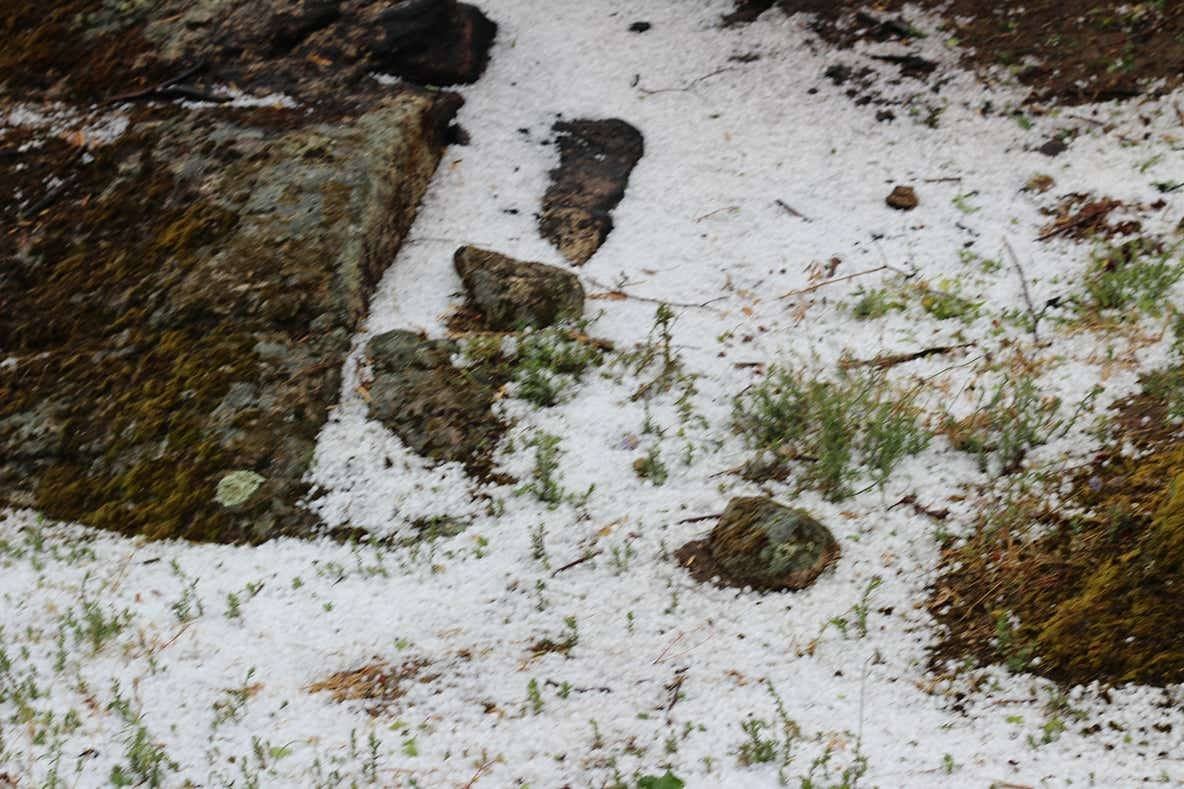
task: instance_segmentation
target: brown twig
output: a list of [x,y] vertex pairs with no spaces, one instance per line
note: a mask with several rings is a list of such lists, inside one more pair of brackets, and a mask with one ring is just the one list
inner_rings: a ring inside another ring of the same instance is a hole
[[1026,275],[1014,250],[1008,238],[1004,237],[1003,241],[1006,249],[1019,276],[1022,289],[1022,293],[1027,309],[1032,320],[1032,330],[1034,341],[1039,343],[1038,324],[1042,316],[1042,312],[1038,314],[1034,307],[1031,297]]
[[851,369],[857,367],[874,367],[878,369],[886,369],[901,364],[924,358],[929,356],[948,353],[977,345],[973,341],[956,345],[930,347],[916,352],[884,355],[878,355],[870,359],[863,360],[857,359],[846,359],[839,362],[840,369]]
[[560,573],[575,567],[589,561],[602,553],[598,548],[598,550],[588,553],[554,570],[551,575],[554,577]]
[[724,300],[727,296],[720,296],[701,303],[677,302],[632,294],[617,288],[610,287],[587,277],[588,282],[594,286],[602,289],[602,293],[590,293],[586,298],[594,300],[632,300],[675,307],[699,309],[711,309],[710,305],[718,301]]
[[902,498],[887,509],[890,510],[902,505],[907,505],[911,507],[916,514],[925,515],[939,521],[947,519],[950,513],[949,509],[938,510],[926,507],[918,502],[915,495],[910,494]]
[[681,87],[677,87],[654,89],[649,89],[639,85],[638,88],[641,93],[648,95],[653,95],[661,93],[674,92],[690,92],[698,84],[710,78],[723,73],[736,70],[734,67],[724,67],[698,77]]
[[685,674],[686,668],[677,671],[674,680],[664,688],[670,693],[670,699],[665,710],[666,717],[669,719],[671,712],[678,701],[680,697],[680,691],[685,679]]
[[826,280],[804,288],[787,292],[778,297],[782,299],[804,294],[809,293],[829,285],[886,270],[891,270],[903,274],[900,270],[886,264],[874,268]]
[[775,204],[783,209],[787,213],[792,216],[799,218],[807,222],[812,222],[813,220],[790,206],[787,203],[780,199],[775,199]]
[[676,521],[677,525],[701,522],[721,517],[723,513],[714,513],[710,514],[691,517]]
[[122,94],[108,99],[106,103],[111,104],[128,102],[159,97],[182,81],[202,70],[206,65],[204,61],[199,62],[171,78],[152,87],[138,91]]

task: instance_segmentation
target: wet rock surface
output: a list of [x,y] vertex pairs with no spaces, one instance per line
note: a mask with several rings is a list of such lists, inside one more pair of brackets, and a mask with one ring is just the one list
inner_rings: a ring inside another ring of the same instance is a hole
[[581,120],[557,122],[553,127],[560,153],[560,165],[549,173],[551,182],[544,196],[539,221],[540,233],[574,264],[583,264],[597,251],[613,228],[612,211],[624,196],[630,173],[645,151],[643,136],[636,128],[619,119]]
[[677,559],[696,580],[726,587],[749,587],[761,591],[800,590],[810,585],[840,556],[839,546],[830,531],[804,510],[786,507],[764,497],[733,498],[706,539],[689,542],[676,552]]
[[63,0],[48,11],[39,5],[13,3],[0,11],[0,30],[6,37],[5,51],[0,54],[0,94],[31,99],[194,98],[219,99],[214,85],[233,84],[248,92],[283,91],[304,100],[333,98],[343,91],[372,81],[372,72],[389,73],[423,86],[474,82],[484,70],[497,26],[474,7],[451,0],[170,0],[159,3]]
[[[443,135],[459,101],[451,95],[399,88],[388,95],[351,98],[358,109],[234,109],[193,113],[170,106],[146,108],[132,115],[128,131],[114,143],[87,151],[88,163],[64,140],[50,140],[8,173],[8,186],[26,197],[0,205],[0,289],[0,502],[38,508],[47,515],[131,534],[225,541],[253,541],[312,530],[311,516],[298,505],[316,436],[340,390],[340,367],[373,288],[398,248],[442,152]],[[68,163],[60,189],[35,201],[56,161]]]
[[559,268],[536,262],[520,261],[498,253],[469,246],[458,248],[454,255],[454,265],[466,288],[470,308],[479,313],[488,328],[497,331],[509,331],[526,327],[543,328],[564,320],[576,320],[583,314],[584,292],[577,276]]
[[505,427],[490,412],[498,390],[503,381],[476,368],[459,369],[450,362],[459,349],[452,341],[426,339],[411,331],[395,330],[373,337],[366,349],[375,375],[369,389],[371,417],[380,421],[417,453],[435,460],[463,462],[472,473],[483,473],[490,468],[490,456]]

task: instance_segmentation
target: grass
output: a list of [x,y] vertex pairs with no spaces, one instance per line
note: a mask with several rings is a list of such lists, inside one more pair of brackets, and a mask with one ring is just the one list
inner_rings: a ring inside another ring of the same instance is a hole
[[1006,475],[1019,470],[1029,451],[1069,432],[1101,392],[1100,387],[1091,390],[1068,417],[1062,414],[1061,399],[1041,394],[1036,378],[1030,372],[1021,371],[1004,371],[1004,376],[994,389],[985,389],[973,413],[958,420],[947,414],[942,423],[942,430],[956,449],[975,455],[981,471],[993,471]]
[[772,367],[763,382],[752,386],[734,400],[733,425],[750,446],[772,457],[772,468],[764,473],[772,477],[792,464],[802,487],[815,487],[835,501],[853,494],[852,483],[869,477],[873,486],[882,486],[900,460],[925,448],[930,437],[922,422],[922,415],[914,402],[915,394],[895,394],[883,373],[844,374],[835,380],[809,378],[801,371],[783,367]]
[[1165,307],[1165,298],[1170,290],[1184,275],[1184,257],[1178,257],[1179,246],[1168,247],[1140,238],[1117,245],[1107,246],[1095,251],[1088,266],[1083,286],[1084,294],[1080,301],[1084,314],[1095,314],[1107,311],[1123,311],[1132,309],[1151,315],[1161,315]]

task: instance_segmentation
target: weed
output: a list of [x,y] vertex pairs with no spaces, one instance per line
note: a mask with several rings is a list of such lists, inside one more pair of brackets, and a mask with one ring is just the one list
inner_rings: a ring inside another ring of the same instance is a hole
[[955,286],[951,281],[942,282],[940,290],[926,286],[922,286],[921,305],[923,310],[938,320],[948,320],[955,319],[969,323],[978,317],[982,304],[966,298],[959,294]]
[[556,404],[565,390],[579,381],[587,367],[601,364],[603,353],[596,345],[581,341],[582,331],[569,328],[552,327],[538,331],[528,331],[522,335],[518,347],[513,376],[515,396],[541,407],[548,407]]
[[858,299],[852,308],[852,315],[861,320],[878,319],[893,311],[903,311],[907,305],[902,294],[881,288],[868,290],[859,289],[855,293]]
[[534,715],[538,715],[543,711],[544,705],[537,679],[533,678],[528,682],[527,693],[527,699],[531,710]]
[[117,787],[145,785],[152,787],[160,787],[165,783],[166,771],[178,769],[178,765],[169,759],[163,747],[154,742],[146,727],[138,723],[125,740],[124,762],[113,767],[109,777],[110,783]]
[[634,471],[639,478],[648,480],[657,486],[663,485],[668,477],[668,469],[661,459],[658,445],[653,445],[645,456],[636,460],[633,465]]
[[1106,247],[1095,252],[1087,270],[1084,284],[1085,294],[1084,305],[1088,311],[1122,310],[1132,308],[1151,315],[1160,315],[1165,305],[1164,296],[1184,275],[1184,259],[1172,259],[1179,248],[1165,249],[1155,243],[1138,238],[1119,245]]
[[564,492],[558,481],[556,474],[561,453],[559,437],[551,434],[541,433],[533,438],[529,445],[535,448],[535,463],[531,473],[531,479],[519,488],[519,492],[528,492],[534,495],[538,500],[547,504],[554,508],[563,500]]
[[974,412],[963,419],[955,420],[947,414],[942,428],[955,448],[976,455],[981,470],[987,471],[993,457],[1000,473],[1009,474],[1019,469],[1028,451],[1054,438],[1066,435],[1102,392],[1097,386],[1079,402],[1072,414],[1062,417],[1060,398],[1042,396],[1033,376],[1027,373],[1006,376],[993,391],[985,390]]
[[1030,643],[1021,643],[1017,637],[1015,617],[1011,611],[998,609],[993,612],[995,623],[995,648],[1002,655],[1009,670],[1017,673],[1026,670],[1034,657],[1035,645]]
[[852,494],[850,484],[864,473],[871,477],[874,485],[883,485],[895,466],[907,455],[918,453],[928,445],[929,435],[920,423],[920,412],[913,403],[915,395],[894,396],[883,374],[871,371],[855,375],[843,374],[837,381],[808,380],[799,372],[774,366],[763,381],[740,394],[733,405],[733,424],[753,448],[771,452],[777,469],[794,460],[797,464],[803,486],[816,486],[834,501]]
[[531,541],[531,555],[533,560],[537,562],[546,570],[550,570],[550,563],[545,544],[546,529],[544,524],[538,523],[531,531],[530,537]]

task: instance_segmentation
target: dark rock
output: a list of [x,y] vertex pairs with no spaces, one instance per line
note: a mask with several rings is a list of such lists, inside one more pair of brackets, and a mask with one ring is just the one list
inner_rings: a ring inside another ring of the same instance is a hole
[[563,320],[577,319],[583,314],[584,292],[578,278],[572,273],[542,263],[521,261],[490,251],[466,246],[458,249],[454,255],[454,265],[466,288],[470,306],[481,314],[488,328],[501,331],[527,327],[542,328]]
[[0,54],[0,91],[18,98],[96,100],[119,97],[147,99],[218,98],[219,85],[231,84],[253,93],[281,91],[308,100],[341,102],[351,91],[371,84],[374,71],[392,74],[424,86],[475,82],[485,69],[497,26],[473,6],[451,0],[165,0],[158,2],[95,2],[91,0],[62,0],[51,14],[21,3],[0,7],[0,29],[20,32]]
[[750,587],[762,591],[798,590],[808,586],[839,557],[840,549],[831,532],[804,510],[784,507],[767,497],[744,497],[731,500],[707,539],[687,543],[675,554],[680,563],[699,581],[711,581],[722,587]]
[[505,428],[490,410],[501,382],[494,376],[484,375],[480,369],[461,370],[452,365],[451,358],[459,349],[450,341],[425,339],[411,331],[395,330],[374,337],[366,348],[375,374],[370,389],[370,414],[399,436],[415,452],[435,460],[463,462],[470,472],[483,473],[490,468],[490,456]]
[[887,205],[898,210],[912,210],[918,206],[919,200],[913,187],[897,185],[892,191],[886,199]]
[[1069,148],[1062,138],[1052,138],[1037,148],[1037,151],[1048,157],[1055,157],[1063,153]]
[[652,28],[652,24],[645,21],[639,21],[631,24],[628,29],[631,32],[638,33],[642,33],[646,32]]
[[544,196],[539,225],[542,236],[552,242],[568,260],[578,265],[583,264],[598,250],[613,227],[611,212],[623,197],[630,173],[644,152],[643,135],[636,129],[620,119],[580,120],[556,123],[553,128],[558,140],[561,164],[550,173],[551,183]]
[[476,7],[451,0],[404,0],[380,13],[374,21],[381,34],[371,47],[376,67],[421,84],[444,85],[475,82],[482,74],[488,62],[488,52],[498,28]]
[[[443,149],[443,134],[459,102],[451,95],[399,88],[364,111],[331,120],[301,108],[192,112],[170,107],[148,108],[115,144],[93,148],[87,165],[76,164],[58,200],[22,224],[22,236],[0,235],[0,260],[24,261],[0,267],[0,344],[6,358],[0,369],[0,502],[35,506],[49,516],[131,534],[223,541],[251,541],[314,531],[314,518],[298,505],[318,432],[339,394],[341,366],[375,285],[399,247]],[[51,144],[17,176],[43,181],[67,156]],[[0,200],[0,224],[14,225],[19,205]]]

